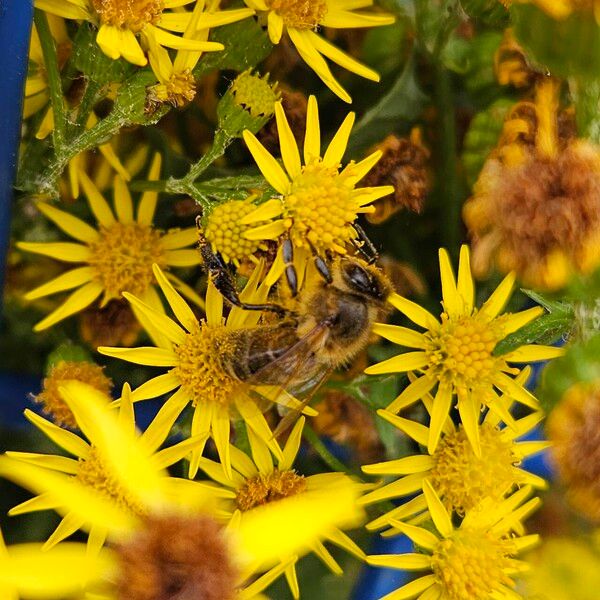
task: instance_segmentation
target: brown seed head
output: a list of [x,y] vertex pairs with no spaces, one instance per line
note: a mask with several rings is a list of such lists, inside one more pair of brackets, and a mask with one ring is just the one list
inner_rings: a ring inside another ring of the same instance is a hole
[[117,600],[233,600],[236,594],[235,590],[238,577],[238,573],[231,561],[231,551],[224,536],[223,528],[212,518],[207,516],[186,517],[182,516],[147,517],[144,529],[136,534],[133,538],[117,547],[120,562],[120,575],[117,585]]
[[122,346],[129,347],[133,345],[138,337],[141,327],[134,315],[129,304],[121,300],[112,300],[105,306],[101,308],[92,308],[85,311],[79,316],[79,329],[82,339],[94,350],[99,346]]
[[104,375],[103,368],[95,364],[84,361],[61,361],[53,367],[43,382],[42,391],[33,400],[42,405],[42,409],[57,425],[73,428],[77,428],[77,423],[71,410],[65,402],[59,392],[59,388],[68,380],[77,380],[85,383],[105,394],[110,395],[113,385],[111,379]]
[[558,406],[549,416],[546,427],[549,439],[553,442],[552,455],[561,479],[567,487],[567,495],[572,505],[595,523],[600,523],[600,381],[593,384],[578,384],[568,390]]
[[409,138],[400,138],[393,134],[388,136],[377,148],[383,152],[381,159],[361,181],[361,186],[371,186],[392,185],[395,189],[394,194],[385,197],[375,203],[375,212],[366,216],[368,221],[375,224],[381,223],[403,208],[416,212],[421,212],[430,184],[427,166],[430,153],[422,144],[419,129],[414,129]]

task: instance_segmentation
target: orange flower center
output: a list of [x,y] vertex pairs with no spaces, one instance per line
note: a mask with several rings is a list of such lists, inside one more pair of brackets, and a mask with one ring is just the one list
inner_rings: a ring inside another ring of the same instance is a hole
[[270,0],[269,4],[270,8],[279,14],[287,27],[303,30],[314,29],[320,24],[327,12],[327,4],[326,0]]
[[102,24],[130,30],[136,33],[143,29],[145,25],[157,22],[164,8],[163,0],[92,0],[92,5],[99,17]]

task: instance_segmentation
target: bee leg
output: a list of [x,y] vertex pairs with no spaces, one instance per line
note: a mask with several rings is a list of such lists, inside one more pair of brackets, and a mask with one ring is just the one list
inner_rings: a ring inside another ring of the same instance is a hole
[[205,237],[202,229],[200,226],[198,230],[199,240],[199,247],[204,265],[214,286],[229,303],[246,310],[266,311],[275,312],[282,316],[287,314],[287,310],[277,304],[252,304],[243,302],[240,298],[231,275],[224,261],[220,254],[214,252]]
[[355,221],[352,225],[358,234],[359,242],[360,243],[354,242],[355,247],[361,252],[369,264],[375,263],[379,259],[379,254],[376,248],[362,227]]
[[329,284],[331,284],[333,280],[330,270],[324,258],[318,254],[317,250],[311,242],[307,240],[312,252],[314,259],[314,263],[316,267],[318,272],[325,281]]
[[285,268],[285,275],[293,297],[297,295],[298,291],[298,279],[296,269],[293,263],[293,244],[289,238],[285,238],[282,243],[282,255]]

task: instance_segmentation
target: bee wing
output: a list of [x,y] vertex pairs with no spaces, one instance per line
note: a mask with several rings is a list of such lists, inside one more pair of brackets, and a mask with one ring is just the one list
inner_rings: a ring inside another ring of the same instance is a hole
[[327,336],[327,325],[323,323],[318,325],[292,345],[281,355],[254,373],[245,383],[250,384],[258,394],[288,411],[275,430],[274,436],[277,437],[286,431],[305,410],[313,396],[332,370],[328,365],[318,361],[316,357]]

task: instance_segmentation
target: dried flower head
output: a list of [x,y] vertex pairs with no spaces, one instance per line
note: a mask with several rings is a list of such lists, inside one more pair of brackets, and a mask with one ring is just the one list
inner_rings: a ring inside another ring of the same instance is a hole
[[112,381],[104,373],[104,368],[93,363],[85,361],[61,361],[50,369],[48,376],[44,378],[41,392],[33,399],[42,406],[43,412],[51,417],[52,421],[57,425],[72,428],[78,427],[75,417],[59,392],[59,388],[68,380],[76,380],[87,384],[106,395],[110,395],[112,388]]
[[430,151],[422,144],[421,131],[415,127],[408,138],[401,138],[393,134],[389,135],[375,148],[383,153],[381,158],[375,166],[365,177],[362,183],[366,186],[391,185],[395,188],[394,194],[381,199],[374,204],[375,212],[365,216],[370,223],[378,224],[384,222],[394,214],[404,208],[416,212],[421,212],[430,187],[430,180],[427,168]]
[[504,134],[499,146],[487,161],[474,188],[474,196],[465,204],[463,216],[473,238],[473,265],[475,273],[482,276],[495,263],[503,273],[514,269],[525,285],[556,290],[565,285],[573,272],[589,272],[600,263],[600,148],[587,140],[572,138],[568,115],[559,120],[558,84],[551,79],[538,83],[535,106],[528,103],[521,106],[517,115],[513,112],[504,127]]
[[567,488],[567,497],[575,508],[595,523],[600,523],[600,380],[591,384],[576,384],[565,393],[560,403],[548,417],[546,429],[549,439],[553,442],[552,455],[561,479]]

